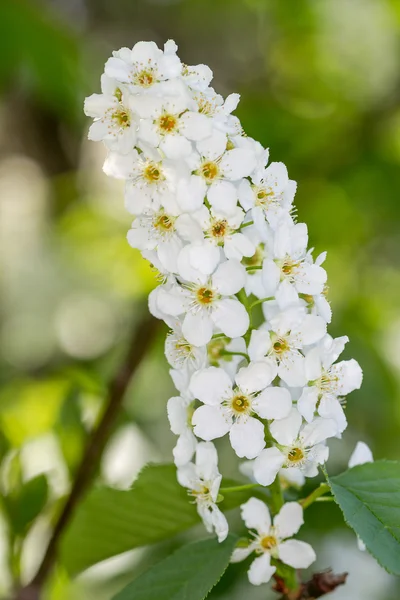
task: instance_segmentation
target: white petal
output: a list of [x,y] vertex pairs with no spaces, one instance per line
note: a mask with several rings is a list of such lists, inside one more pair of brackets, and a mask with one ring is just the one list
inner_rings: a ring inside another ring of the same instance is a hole
[[294,407],[288,416],[283,419],[275,421],[270,425],[271,434],[278,443],[286,446],[292,444],[297,437],[302,423],[302,418],[299,412]]
[[201,442],[197,445],[195,462],[198,474],[205,480],[210,481],[216,478],[220,481],[221,477],[218,472],[218,455],[215,446],[210,442]]
[[217,181],[211,185],[207,193],[207,197],[214,211],[228,216],[234,214],[237,204],[237,191],[234,185],[227,181]]
[[157,304],[157,308],[164,313],[174,316],[178,316],[184,312],[186,307],[186,297],[180,287],[176,286],[169,290],[159,287],[156,299]]
[[191,430],[187,429],[186,431],[179,436],[176,444],[173,450],[174,462],[177,467],[183,466],[189,462],[192,458],[196,448],[197,441],[194,435]]
[[310,345],[315,343],[322,339],[322,338],[326,333],[326,323],[321,317],[314,315],[306,315],[301,323],[292,330],[292,334],[298,336],[301,341],[303,345]]
[[313,446],[331,437],[335,436],[338,432],[338,428],[337,424],[334,420],[317,417],[313,422],[306,425],[305,426],[301,433],[301,438],[304,444],[309,447]]
[[187,464],[177,469],[177,478],[180,485],[187,488],[192,489],[196,486],[198,479],[194,463],[187,463]]
[[208,275],[212,273],[218,265],[220,258],[220,252],[218,247],[213,244],[211,240],[204,240],[203,244],[191,244],[189,252],[189,258],[191,265],[202,273]]
[[369,447],[363,441],[359,441],[356,446],[351,456],[348,464],[349,468],[351,468],[357,465],[365,464],[366,463],[373,462],[373,456],[371,451]]
[[307,422],[311,422],[313,420],[316,407],[318,400],[318,389],[314,386],[310,387],[305,387],[302,392],[301,396],[297,402],[297,408],[299,412]]
[[331,419],[335,421],[337,425],[338,432],[341,433],[345,430],[347,426],[347,422],[345,414],[342,407],[340,403],[336,397],[326,395],[322,397],[321,401],[318,408],[318,414],[325,419]]
[[177,160],[181,159],[190,155],[192,151],[192,143],[183,136],[175,134],[165,136],[160,144],[160,148],[165,154],[169,159]]
[[247,421],[243,423],[235,423],[230,430],[230,440],[232,447],[240,458],[246,457],[244,458],[252,459],[259,455],[262,450],[265,446],[264,431],[264,427],[262,423],[253,417],[248,417]]
[[237,563],[242,561],[246,559],[254,550],[254,545],[250,544],[249,546],[245,548],[241,547],[235,548],[232,555],[230,562],[233,563]]
[[204,115],[198,113],[192,112],[185,112],[180,119],[180,132],[184,135],[190,140],[199,141],[211,135],[212,131],[211,123],[209,119]]
[[236,299],[227,298],[217,302],[211,316],[215,324],[223,333],[229,337],[234,338],[243,336],[249,328],[249,316],[244,306]]
[[177,396],[169,399],[167,405],[167,412],[171,430],[174,434],[179,435],[184,432],[187,428],[188,415],[187,410],[187,403],[181,396]]
[[201,369],[193,374],[190,381],[190,390],[194,397],[198,399],[205,404],[216,405],[221,403],[223,399],[229,398],[232,394],[232,383],[228,375],[222,368],[208,367],[209,368]]
[[254,399],[252,405],[255,411],[261,418],[270,419],[281,419],[288,416],[292,407],[292,401],[290,393],[286,388],[280,387],[269,387],[263,391]]
[[283,561],[282,562],[294,568],[308,568],[316,559],[315,553],[312,547],[308,544],[304,542],[296,540],[288,540],[278,545],[279,558]]
[[322,293],[327,277],[326,271],[323,268],[313,264],[304,263],[295,276],[296,288],[299,293],[314,295]]
[[298,352],[293,351],[286,357],[284,356],[278,367],[278,374],[287,385],[291,387],[301,387],[306,384],[306,380],[304,364],[304,357]]
[[268,507],[264,502],[257,498],[252,497],[245,503],[241,505],[241,516],[247,528],[255,530],[261,535],[268,533],[271,525],[271,518]]
[[252,257],[256,250],[256,248],[252,241],[242,233],[236,233],[229,238],[225,240],[224,248],[225,254],[228,259],[236,259],[240,260],[244,257]]
[[194,413],[192,419],[192,424],[194,427],[194,434],[202,439],[209,441],[223,436],[230,431],[231,423],[225,416],[225,412],[221,411],[219,407],[215,406],[201,405]]
[[248,577],[250,582],[254,585],[260,585],[264,583],[268,583],[275,572],[277,568],[270,565],[270,556],[267,552],[261,556],[257,557],[252,563],[248,571]]
[[321,365],[321,361],[320,348],[316,347],[310,350],[306,355],[305,360],[305,370],[307,381],[312,381],[319,378],[321,375],[322,370]]
[[89,129],[88,134],[88,139],[92,141],[101,141],[107,136],[108,132],[108,123],[101,120],[93,122]]
[[297,533],[304,522],[303,514],[303,510],[301,506],[298,502],[289,502],[283,505],[283,506],[274,520],[274,525],[278,530],[277,534],[279,538],[285,539],[291,537]]
[[197,148],[200,154],[207,159],[214,160],[221,156],[225,150],[227,141],[226,134],[218,130],[214,129],[212,135],[205,139],[197,143]]
[[238,260],[232,259],[220,264],[212,278],[213,286],[223,295],[229,296],[237,293],[243,288],[246,280],[246,272],[244,267]]
[[[268,386],[276,376],[276,362],[270,359],[266,359],[262,361],[252,362],[246,367],[241,368],[238,372],[235,378],[237,384],[242,391],[250,394],[262,390]],[[258,400],[259,396],[255,399]]]
[[285,461],[285,457],[279,449],[275,447],[271,447],[263,450],[254,462],[254,477],[257,482],[264,486],[269,486],[275,479],[278,473]]
[[220,165],[225,177],[230,180],[235,181],[248,176],[255,167],[256,163],[254,154],[252,151],[242,148],[236,148],[226,152],[222,158]]
[[278,267],[273,260],[267,259],[263,261],[262,274],[262,280],[264,285],[266,296],[271,296],[275,295],[279,282],[280,276],[280,271]]
[[239,201],[241,205],[246,211],[251,209],[254,205],[254,194],[250,183],[247,179],[243,179],[240,183],[238,187],[238,191]]
[[203,312],[198,312],[197,314],[187,313],[185,316],[182,328],[183,335],[190,343],[196,346],[203,346],[211,340],[213,333],[213,329],[212,322],[207,314]]
[[226,538],[229,532],[229,526],[227,520],[225,516],[217,506],[213,505],[211,512],[211,519],[212,525],[217,535],[218,541],[219,543],[223,542]]
[[339,379],[339,395],[345,395],[361,387],[363,376],[361,368],[356,360],[352,359],[347,361],[342,361],[331,368],[331,372],[338,375]]
[[255,361],[259,360],[264,357],[267,353],[271,346],[271,339],[270,332],[266,330],[253,330],[251,334],[250,342],[248,348],[248,352],[250,359]]
[[198,210],[202,207],[206,192],[206,184],[203,178],[193,175],[188,179],[183,178],[178,181],[177,188],[177,195],[176,199],[182,211],[191,212]]

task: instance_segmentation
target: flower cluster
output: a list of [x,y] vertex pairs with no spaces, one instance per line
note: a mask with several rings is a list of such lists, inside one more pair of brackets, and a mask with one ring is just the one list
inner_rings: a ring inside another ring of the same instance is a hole
[[[205,65],[189,66],[180,62],[175,42],[169,40],[161,51],[154,42],[138,42],[132,49],[122,48],[107,61],[101,80],[102,93],[86,98],[85,113],[94,119],[89,131],[90,140],[103,141],[109,151],[103,168],[107,175],[125,180],[125,206],[135,218],[127,235],[130,246],[139,249],[158,271],[161,284],[149,295],[150,312],[171,327],[164,348],[178,394],[168,401],[168,417],[177,441],[174,451],[179,483],[188,489],[209,532],[214,530],[221,542],[229,532],[226,518],[218,507],[220,482],[217,451],[212,441],[227,436],[236,456],[248,459],[245,468],[251,479],[262,486],[272,485],[278,474],[300,486],[306,477],[314,477],[328,457],[327,438],[340,437],[347,424],[343,408],[346,395],[361,386],[362,372],[356,360],[337,361],[348,340],[346,336],[334,339],[326,331],[332,315],[326,296],[325,252],[314,259],[309,249],[307,226],[296,221],[293,204],[296,188],[282,162],[269,162],[269,151],[244,133],[239,119],[231,114],[238,105],[239,94],[231,94],[225,99],[211,87],[212,71]],[[266,504],[252,497],[241,509],[245,524],[258,533],[248,547],[235,553],[235,561],[254,551],[260,555],[251,565],[248,577],[255,585],[269,580],[275,568],[269,563],[272,556],[296,568],[308,567],[315,555],[308,545],[295,540],[286,541],[299,530],[303,517],[299,503],[285,503],[272,525]],[[263,322],[254,327],[256,312]]]

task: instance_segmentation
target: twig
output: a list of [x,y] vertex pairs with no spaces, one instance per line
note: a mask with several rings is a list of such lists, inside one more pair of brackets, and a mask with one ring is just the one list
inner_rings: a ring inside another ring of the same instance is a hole
[[347,573],[336,575],[330,569],[326,571],[314,574],[310,580],[304,583],[301,583],[298,589],[293,591],[287,589],[285,582],[281,577],[274,576],[276,583],[273,589],[278,592],[285,593],[279,600],[315,600],[332,592],[338,587],[345,584],[347,577]]
[[79,502],[87,490],[96,472],[101,456],[113,427],[127,389],[132,376],[141,362],[153,340],[159,323],[152,317],[146,317],[133,333],[126,357],[117,373],[110,383],[108,394],[108,402],[97,427],[91,432],[67,500],[55,526],[44,556],[38,571],[30,584],[16,592],[14,600],[39,600],[41,590],[56,561],[58,547],[60,539],[72,516]]

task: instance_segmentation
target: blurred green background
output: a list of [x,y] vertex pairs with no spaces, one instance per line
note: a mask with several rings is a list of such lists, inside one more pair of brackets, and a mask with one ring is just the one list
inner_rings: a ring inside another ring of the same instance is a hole
[[[224,95],[237,90],[243,96],[237,112],[247,133],[269,147],[272,159],[286,162],[291,177],[299,182],[297,201],[299,219],[309,225],[310,240],[317,252],[328,249],[327,265],[334,318],[330,331],[334,335],[348,334],[351,341],[345,357],[354,356],[363,366],[365,377],[362,389],[349,397],[347,412],[350,425],[341,442],[334,440],[328,470],[332,473],[343,470],[358,438],[370,444],[376,458],[400,459],[400,203],[400,4],[398,0],[61,0],[0,0],[0,435],[0,483],[3,496],[16,494],[19,485],[45,472],[50,490],[44,509],[30,527],[16,554],[21,555],[21,580],[28,581],[38,566],[58,500],[67,493],[87,435],[102,405],[106,383],[117,368],[130,332],[146,311],[146,296],[156,283],[152,271],[124,239],[131,220],[123,208],[122,186],[102,175],[103,148],[85,140],[89,123],[82,111],[84,97],[98,90],[104,63],[114,49],[145,39],[163,44],[169,37],[176,40],[182,60],[187,64],[208,63],[214,72],[214,87]],[[165,403],[173,391],[163,353],[164,329],[160,329],[158,340],[135,374],[114,434],[103,457],[100,478],[113,486],[128,487],[144,462],[166,460],[174,443],[166,418]],[[398,600],[400,588],[368,555],[358,552],[355,537],[343,524],[334,505],[310,508],[303,535],[318,547],[318,567],[350,571],[348,585],[329,596],[336,600]],[[127,581],[180,542],[134,552],[93,568],[73,583],[59,566],[47,589],[46,600],[106,600]],[[8,550],[16,525],[2,503],[0,518],[0,592],[5,598],[19,569]],[[269,598],[268,586],[253,589],[238,566],[231,569],[210,597],[220,600],[246,598],[257,600]],[[236,460],[227,447],[220,443],[224,473],[234,474]]]

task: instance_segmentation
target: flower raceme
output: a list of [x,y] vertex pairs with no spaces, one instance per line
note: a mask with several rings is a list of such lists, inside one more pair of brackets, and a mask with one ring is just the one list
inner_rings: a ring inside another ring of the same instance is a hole
[[[101,92],[85,100],[85,113],[93,119],[88,138],[105,143],[108,152],[103,168],[105,174],[125,181],[125,207],[135,217],[127,236],[129,244],[140,251],[159,272],[161,282],[149,296],[149,312],[169,325],[165,353],[178,394],[168,401],[168,418],[177,442],[173,452],[179,483],[186,489],[209,533],[214,531],[221,542],[228,536],[228,522],[218,506],[221,480],[217,451],[212,441],[227,436],[237,457],[249,459],[239,470],[260,486],[302,487],[306,478],[315,477],[328,458],[327,439],[340,436],[346,427],[345,396],[362,385],[362,372],[355,359],[336,362],[348,339],[344,336],[334,339],[326,332],[332,316],[326,292],[325,252],[314,260],[308,246],[307,225],[296,221],[294,203],[296,187],[282,162],[269,162],[269,151],[244,133],[239,119],[232,114],[239,102],[239,94],[230,94],[225,100],[211,88],[212,72],[206,65],[187,66],[180,61],[175,43],[170,39],[161,50],[154,42],[138,42],[132,49],[120,48],[107,62],[101,80]],[[257,557],[250,566],[249,580],[256,585],[269,581],[280,561],[296,569],[308,567],[316,557],[308,544],[292,539],[304,521],[301,505],[295,502],[270,507],[275,517],[273,524],[266,503],[252,497],[241,509],[246,526],[255,532],[247,547],[236,549],[233,560],[240,560],[254,551]],[[253,313],[257,307],[263,322],[254,328]]]

